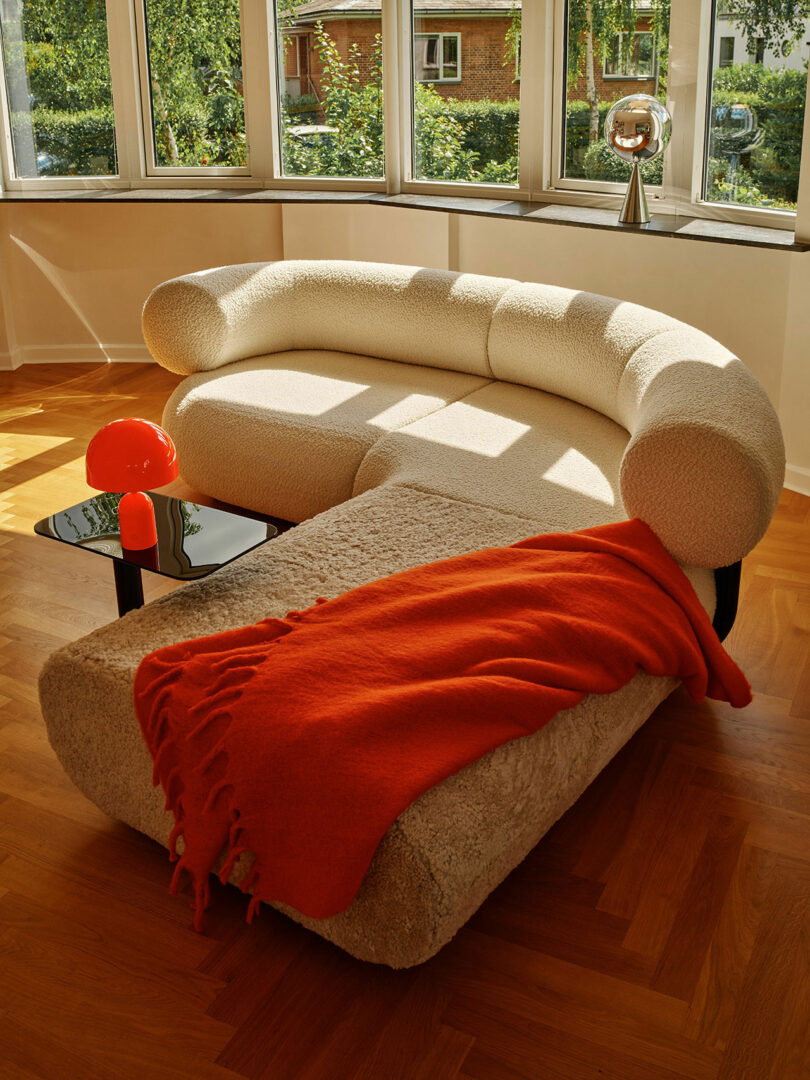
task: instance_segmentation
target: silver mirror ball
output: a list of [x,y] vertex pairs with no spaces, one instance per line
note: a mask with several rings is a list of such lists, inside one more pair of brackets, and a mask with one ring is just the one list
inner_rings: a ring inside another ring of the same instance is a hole
[[607,114],[604,127],[606,143],[613,153],[621,160],[634,166],[625,201],[620,216],[620,222],[627,224],[647,224],[650,219],[639,167],[663,154],[671,136],[671,118],[667,109],[657,98],[641,93],[628,96],[615,103]]

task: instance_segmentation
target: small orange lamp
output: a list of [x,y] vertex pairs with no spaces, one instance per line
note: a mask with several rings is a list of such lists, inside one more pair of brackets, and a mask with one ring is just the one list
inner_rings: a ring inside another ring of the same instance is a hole
[[131,550],[142,550],[153,547],[158,542],[153,501],[141,488],[160,487],[174,480],[178,474],[176,449],[169,435],[155,423],[139,418],[123,418],[111,422],[100,429],[90,442],[86,455],[86,472],[88,485],[102,490],[125,492],[118,505],[119,529],[122,547]]

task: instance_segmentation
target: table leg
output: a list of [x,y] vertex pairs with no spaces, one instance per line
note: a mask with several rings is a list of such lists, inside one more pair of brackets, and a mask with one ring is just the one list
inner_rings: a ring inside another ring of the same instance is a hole
[[140,568],[113,559],[114,575],[119,616],[123,616],[129,611],[143,606],[144,600],[141,570]]

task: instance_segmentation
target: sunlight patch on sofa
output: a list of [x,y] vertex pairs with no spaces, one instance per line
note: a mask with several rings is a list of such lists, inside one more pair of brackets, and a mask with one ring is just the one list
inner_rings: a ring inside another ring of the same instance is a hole
[[413,421],[414,416],[434,411],[445,404],[444,400],[432,396],[421,394],[409,394],[368,420],[369,424],[387,431],[392,431]]
[[543,479],[560,486],[611,506],[615,505],[616,497],[611,484],[598,466],[583,454],[573,448],[568,448],[543,474]]
[[[493,458],[501,456],[520,439],[531,430],[530,426],[506,417],[461,403],[455,403],[442,411],[440,415],[434,415],[407,428],[407,433],[421,439],[484,456]],[[426,430],[419,430],[424,423]]]
[[[295,414],[305,416],[320,416],[343,405],[347,402],[370,389],[368,385],[294,370],[272,368],[266,372],[273,412]],[[205,383],[199,389],[201,397],[209,397],[219,403],[225,402],[237,405],[252,405],[256,402],[257,384],[243,372],[236,372],[231,375],[220,376],[212,383]]]

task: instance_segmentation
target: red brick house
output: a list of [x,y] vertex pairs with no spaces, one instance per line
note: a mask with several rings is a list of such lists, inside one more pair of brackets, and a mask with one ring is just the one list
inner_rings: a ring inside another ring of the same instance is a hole
[[[430,0],[415,10],[414,57],[417,78],[433,86],[441,95],[468,100],[486,99],[500,101],[519,97],[519,82],[515,62],[507,58],[506,36],[515,12],[520,10],[520,0]],[[361,69],[372,53],[375,36],[381,32],[381,0],[311,0],[297,8],[293,22],[284,28],[284,73],[287,92],[293,97],[311,93],[321,100],[321,68],[315,44],[315,26],[319,21],[335,43],[345,58],[352,43],[360,46]]]
[[[415,8],[414,67],[417,79],[433,86],[440,95],[466,100],[486,99],[501,101],[519,98],[519,73],[514,60],[508,58],[507,34],[515,14],[520,11],[521,0],[430,0]],[[310,0],[297,7],[292,21],[283,27],[284,73],[287,93],[294,98],[308,94],[322,100],[321,67],[315,44],[315,27],[320,22],[345,58],[352,43],[359,46],[361,75],[367,75],[376,36],[381,33],[381,0]],[[609,101],[636,91],[654,94],[657,87],[654,47],[649,18],[642,16],[633,35],[622,35],[611,45],[605,65],[597,63],[596,82],[599,99]],[[569,93],[569,98],[584,99],[586,95],[584,78]]]

